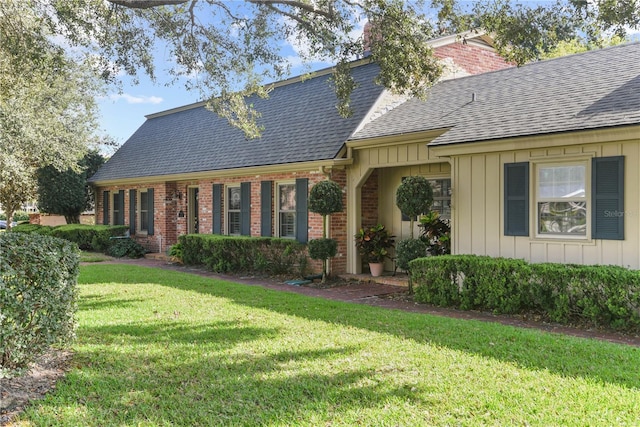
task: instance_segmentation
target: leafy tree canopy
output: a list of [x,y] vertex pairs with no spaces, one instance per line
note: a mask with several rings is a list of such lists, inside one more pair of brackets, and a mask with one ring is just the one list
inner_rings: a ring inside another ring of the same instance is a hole
[[87,153],[79,163],[77,170],[70,168],[62,172],[50,165],[38,170],[37,174],[38,190],[38,206],[40,211],[65,216],[67,224],[80,223],[81,213],[94,207],[94,195],[93,188],[87,184],[87,178],[93,175],[104,162],[104,158],[97,151],[93,150]]
[[91,67],[81,61],[69,57],[66,52],[52,41],[53,34],[44,26],[35,2],[24,2],[16,0],[2,0],[0,4],[0,94],[0,203],[9,218],[26,201],[35,197],[37,169],[49,165],[59,170],[75,166],[84,153],[96,127],[96,115],[95,96],[101,92],[103,82],[95,77]]
[[[333,81],[338,98],[338,109],[345,117],[351,113],[349,97],[355,86],[346,64],[363,53],[365,41],[355,29],[365,21],[371,22],[371,35],[367,38],[372,58],[382,66],[378,82],[395,91],[415,96],[424,96],[428,87],[440,76],[440,70],[425,39],[467,30],[482,29],[494,34],[498,50],[507,58],[519,64],[530,61],[555,48],[558,42],[580,36],[587,40],[595,40],[607,32],[623,36],[628,28],[640,28],[640,6],[638,0],[560,0],[541,2],[516,2],[509,0],[483,0],[473,3],[455,0],[313,0],[249,0],[241,1],[205,0],[30,0],[19,2],[52,34],[59,35],[70,45],[85,48],[106,81],[116,80],[119,73],[136,76],[139,70],[155,78],[154,55],[160,47],[169,58],[166,71],[176,80],[182,76],[198,76],[187,80],[187,88],[199,91],[212,109],[243,130],[250,137],[259,136],[258,111],[244,101],[246,95],[268,96],[269,88],[264,83],[286,77],[291,65],[281,53],[281,44],[294,40],[305,46],[302,61],[320,58],[336,63]],[[14,25],[0,30],[6,33],[20,30]],[[19,0],[3,0],[11,5]]]

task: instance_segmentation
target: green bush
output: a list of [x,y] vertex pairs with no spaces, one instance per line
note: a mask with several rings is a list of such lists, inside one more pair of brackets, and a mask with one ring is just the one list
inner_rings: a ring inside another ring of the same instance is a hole
[[125,226],[89,225],[77,224],[70,224],[53,227],[33,224],[22,224],[11,229],[15,232],[45,234],[60,238],[76,243],[80,249],[84,250],[104,252],[112,245],[111,237],[123,236],[129,228]]
[[203,265],[214,272],[251,272],[273,274],[292,274],[303,275],[307,264],[304,245],[291,239],[241,237],[213,235],[191,234],[178,237],[182,247],[184,263],[190,265]]
[[28,233],[33,233],[37,234],[46,235],[50,234],[53,229],[53,227],[39,225],[37,224],[31,224],[25,223],[27,224],[19,224],[11,228],[11,232],[25,233],[30,234]]
[[464,255],[419,258],[410,263],[410,274],[416,286],[416,301],[463,309],[488,310],[498,313],[511,314],[539,314],[554,322],[636,331],[640,331],[640,272],[616,266],[589,266],[546,263],[530,264],[523,260]]
[[[17,211],[13,214],[13,218],[12,220],[16,222],[27,221],[29,220],[29,213],[24,211]],[[7,218],[6,213],[2,212],[4,213],[0,213],[0,220],[7,220]]]
[[183,262],[183,249],[181,244],[179,243],[178,243],[171,246],[168,253],[169,256],[176,261],[181,262]]
[[145,248],[134,240],[130,238],[120,238],[116,239],[113,239],[111,244],[107,250],[107,255],[118,258],[126,257],[133,258],[140,258],[144,256],[146,252]]
[[36,234],[14,233],[3,233],[0,238],[0,377],[25,367],[45,352],[54,344],[67,344],[74,338],[76,301],[76,287],[79,268],[79,252],[76,245],[61,239]]
[[337,252],[337,241],[333,239],[325,238],[319,239],[313,239],[308,242],[308,250],[310,258],[317,260],[325,260],[335,256]]
[[397,242],[395,250],[396,256],[396,264],[398,268],[407,271],[409,270],[409,262],[415,259],[427,256],[427,244],[423,241],[419,239],[407,239]]

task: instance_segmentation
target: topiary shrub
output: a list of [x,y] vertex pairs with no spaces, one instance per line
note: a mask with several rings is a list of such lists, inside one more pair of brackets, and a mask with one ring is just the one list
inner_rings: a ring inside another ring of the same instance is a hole
[[343,195],[341,187],[334,181],[327,180],[316,183],[311,189],[308,202],[310,211],[324,216],[343,211]]
[[114,257],[119,258],[125,257],[134,258],[140,258],[144,256],[146,252],[145,248],[139,244],[134,240],[130,238],[122,238],[118,239],[114,239],[111,244],[107,250],[107,254]]
[[429,211],[433,201],[433,191],[431,185],[425,177],[419,176],[410,176],[403,179],[401,184],[396,191],[396,204],[402,213],[406,215],[410,218],[410,228],[411,238],[413,238],[413,233],[414,218]]
[[322,239],[311,240],[308,247],[309,251],[309,256],[313,259],[322,260],[323,264],[322,275],[322,282],[324,283],[328,274],[328,259],[334,257],[337,253],[337,241],[327,238],[326,221],[326,217],[334,213],[340,212],[344,209],[343,202],[343,194],[340,185],[333,181],[329,180],[317,182],[312,188],[309,197],[309,211],[322,215],[323,219],[323,228]]
[[14,233],[3,233],[0,238],[0,376],[18,373],[46,351],[54,344],[67,344],[74,338],[76,301],[76,289],[79,265],[79,251],[76,245],[61,239],[36,234]]
[[321,239],[315,239],[308,242],[308,247],[309,255],[312,259],[323,260],[330,258],[335,256],[337,252],[337,244],[336,240],[332,239],[323,238]]

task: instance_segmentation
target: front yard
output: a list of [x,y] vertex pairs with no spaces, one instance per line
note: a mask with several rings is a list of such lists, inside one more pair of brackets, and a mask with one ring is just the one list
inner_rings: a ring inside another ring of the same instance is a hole
[[79,326],[72,369],[45,400],[35,403],[19,417],[18,425],[95,426],[156,426],[248,425],[310,426],[327,425],[407,426],[426,425],[636,425],[640,416],[640,348],[479,322],[444,318],[324,300],[210,279],[184,273],[117,264],[81,267],[81,295],[78,314]]

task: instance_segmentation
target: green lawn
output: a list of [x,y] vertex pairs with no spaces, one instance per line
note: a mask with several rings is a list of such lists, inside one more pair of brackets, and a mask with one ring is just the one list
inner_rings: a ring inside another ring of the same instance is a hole
[[293,426],[544,425],[637,425],[640,418],[640,349],[619,345],[485,323],[444,318],[330,301],[199,277],[183,273],[132,266],[95,264],[82,267],[78,337],[72,371],[45,400],[32,405],[20,419],[22,425],[89,426],[191,426],[250,425]]

